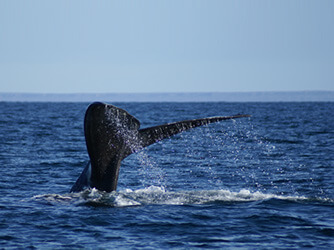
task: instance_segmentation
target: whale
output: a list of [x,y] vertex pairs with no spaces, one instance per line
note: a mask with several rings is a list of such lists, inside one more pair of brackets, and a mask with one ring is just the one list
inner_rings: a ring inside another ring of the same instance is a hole
[[89,188],[94,188],[100,191],[110,192],[116,191],[121,163],[121,161],[130,155],[137,152],[150,145],[180,133],[189,129],[221,121],[245,117],[249,117],[251,115],[244,114],[240,114],[229,116],[221,116],[181,121],[140,129],[140,122],[126,111],[113,105],[100,102],[94,102],[88,106],[84,119],[84,133],[89,159],[88,163],[79,177],[69,192],[79,192]]

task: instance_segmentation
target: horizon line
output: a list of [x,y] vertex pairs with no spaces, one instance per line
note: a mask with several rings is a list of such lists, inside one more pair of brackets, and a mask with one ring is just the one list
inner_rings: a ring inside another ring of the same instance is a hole
[[109,102],[186,102],[334,102],[334,91],[260,91],[256,92],[182,92],[166,93],[162,92],[150,93],[64,93],[60,94],[56,93],[0,93],[0,101],[5,102],[92,102],[96,101]]
[[246,90],[247,91],[186,91],[164,92],[166,91],[158,92],[159,91],[153,92],[111,92],[113,91],[107,92],[31,92],[9,91],[0,91],[0,94],[36,94],[40,95],[49,94],[65,95],[70,94],[70,95],[83,94],[209,94],[213,93],[217,94],[240,93],[286,93],[307,92],[334,92],[334,90],[254,90],[250,91]]

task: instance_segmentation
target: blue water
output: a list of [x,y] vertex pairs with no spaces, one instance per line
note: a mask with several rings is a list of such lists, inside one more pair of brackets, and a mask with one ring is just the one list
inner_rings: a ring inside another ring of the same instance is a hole
[[112,103],[125,109],[141,121],[141,128],[179,120],[240,113],[251,114],[253,117],[222,122],[191,130],[151,146],[125,159],[121,167],[118,190],[109,194],[92,189],[72,194],[68,192],[88,161],[83,132],[83,119],[88,103],[11,103],[1,102],[0,110],[0,248],[85,248],[166,249],[213,248],[284,249],[314,247],[318,249],[334,248],[334,103]]

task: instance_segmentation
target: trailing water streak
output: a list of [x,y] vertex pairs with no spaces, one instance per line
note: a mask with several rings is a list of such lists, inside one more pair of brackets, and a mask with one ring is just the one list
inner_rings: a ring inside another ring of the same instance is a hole
[[[111,193],[102,192],[94,188],[85,190],[79,193],[62,195],[56,194],[35,195],[32,199],[37,200],[47,201],[54,204],[61,203],[70,203],[91,205],[98,206],[123,207],[128,206],[151,205],[162,205],[166,204],[171,205],[196,205],[212,203],[231,202],[247,202],[275,200],[296,202],[305,201],[311,201],[315,199],[302,196],[281,195],[273,194],[268,194],[257,191],[253,192],[247,189],[243,189],[237,192],[228,190],[204,190],[182,191],[177,191],[173,192],[167,191],[162,187],[158,186],[149,186],[151,187],[135,190],[127,189]],[[331,200],[325,200],[317,197],[316,202],[334,202]]]

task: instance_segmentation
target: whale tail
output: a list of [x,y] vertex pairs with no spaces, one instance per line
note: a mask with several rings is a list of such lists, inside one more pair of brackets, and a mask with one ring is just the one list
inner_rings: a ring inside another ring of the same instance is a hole
[[187,130],[193,128],[220,121],[244,117],[249,117],[249,115],[239,115],[220,117],[214,117],[182,121],[141,129],[140,128],[140,122],[134,117],[124,110],[112,105],[97,102],[90,105],[87,110],[85,115],[84,128],[87,150],[90,158],[90,162],[86,167],[72,188],[70,192],[77,192],[89,187],[108,192],[116,190],[120,165],[122,160],[129,155],[142,149],[152,144]]

